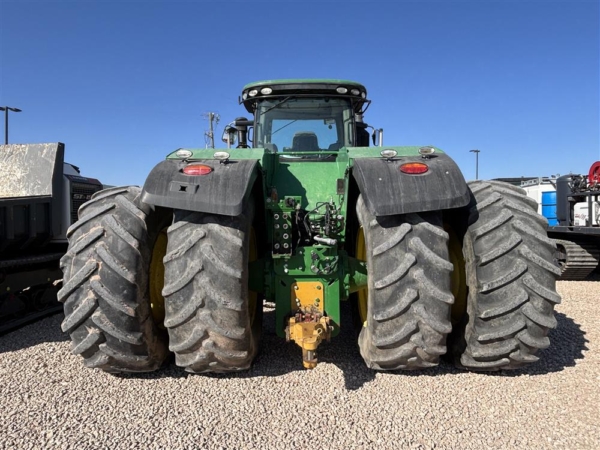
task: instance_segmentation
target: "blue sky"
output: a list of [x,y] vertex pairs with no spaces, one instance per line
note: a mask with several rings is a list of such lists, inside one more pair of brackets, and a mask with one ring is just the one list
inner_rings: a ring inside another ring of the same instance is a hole
[[414,2],[272,2],[12,1],[0,0],[0,104],[21,108],[23,112],[10,114],[10,143],[65,142],[67,160],[81,167],[83,175],[97,177],[107,185],[142,184],[152,167],[177,147],[205,147],[206,111],[220,113],[218,136],[226,123],[247,113],[237,102],[242,87],[250,81],[280,78],[339,78],[355,80],[366,85],[372,103],[364,119],[371,125],[384,128],[386,145],[436,145],[452,155],[468,179],[475,179],[475,156],[469,149],[480,149],[479,178],[531,176],[587,172],[593,162],[600,159],[600,25],[599,1],[576,0],[565,2],[542,1]]

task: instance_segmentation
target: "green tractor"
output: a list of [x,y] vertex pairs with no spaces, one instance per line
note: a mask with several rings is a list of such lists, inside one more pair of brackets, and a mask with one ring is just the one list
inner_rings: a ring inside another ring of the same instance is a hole
[[417,369],[434,366],[445,353],[460,367],[471,370],[515,369],[537,360],[536,352],[549,346],[548,331],[557,325],[552,309],[561,300],[554,287],[560,270],[555,261],[555,244],[546,235],[547,220],[536,212],[537,204],[518,187],[494,181],[466,182],[454,161],[439,148],[382,146],[382,130],[370,131],[362,116],[370,103],[365,86],[348,80],[265,80],[244,86],[240,102],[253,118],[237,118],[224,132],[227,149],[178,149],[152,170],[143,187],[117,187],[98,192],[79,209],[79,220],[68,229],[69,248],[61,263],[65,280],[58,299],[64,303],[65,318],[61,328],[71,336],[73,353],[83,356],[85,366],[111,372],[156,371],[173,352],[176,364],[193,373],[248,370],[259,348],[264,300],[275,304],[276,334],[301,346],[304,368],[316,367],[318,346],[340,333],[340,301],[352,301],[360,352],[367,366],[377,370]]

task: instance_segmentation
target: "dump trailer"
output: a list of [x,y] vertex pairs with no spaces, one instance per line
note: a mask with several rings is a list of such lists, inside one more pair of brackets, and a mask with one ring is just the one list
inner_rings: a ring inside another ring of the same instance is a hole
[[541,178],[522,182],[521,185],[530,197],[536,200],[538,204],[538,212],[545,216],[549,221],[548,236],[556,241],[557,247],[557,259],[561,268],[561,280],[583,280],[592,272],[599,269],[600,251],[600,160],[591,165],[589,174],[571,174],[557,177]]
[[48,314],[62,310],[62,305],[55,299],[62,276],[59,263],[67,248],[66,229],[77,219],[77,209],[103,187],[98,180],[81,176],[77,167],[64,162],[64,145],[60,143],[46,144],[17,144],[0,146],[0,333],[5,332]]
[[175,363],[192,373],[248,370],[259,348],[264,300],[275,303],[276,333],[283,339],[296,343],[305,368],[317,366],[319,345],[334,345],[341,326],[341,301],[351,301],[356,323],[358,347],[366,365],[376,370],[419,369],[437,365],[442,355],[449,355],[460,368],[483,371],[518,368],[538,360],[537,351],[551,345],[547,333],[557,325],[552,308],[561,301],[554,284],[560,273],[555,257],[555,243],[546,236],[547,219],[536,212],[537,204],[519,187],[495,181],[466,182],[453,159],[435,146],[383,146],[381,129],[371,135],[363,114],[370,103],[365,86],[354,81],[325,79],[257,81],[244,87],[239,100],[250,117],[238,117],[224,131],[225,149],[180,149],[171,153],[151,171],[142,187],[128,186],[102,190],[79,209],[79,220],[68,229],[69,249],[61,261],[65,281],[57,297],[64,303],[65,318],[61,328],[71,336],[73,353],[82,356],[85,366],[111,372],[156,370],[174,353]]

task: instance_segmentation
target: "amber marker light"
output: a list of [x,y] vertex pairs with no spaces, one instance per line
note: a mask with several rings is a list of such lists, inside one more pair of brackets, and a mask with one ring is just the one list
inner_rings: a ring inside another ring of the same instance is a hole
[[400,171],[407,174],[422,174],[427,172],[428,171],[428,167],[426,164],[418,162],[411,162],[413,163],[408,163],[402,164],[399,168]]
[[212,172],[213,169],[209,166],[201,164],[190,164],[183,168],[183,173],[187,175],[197,176],[200,175],[206,175]]

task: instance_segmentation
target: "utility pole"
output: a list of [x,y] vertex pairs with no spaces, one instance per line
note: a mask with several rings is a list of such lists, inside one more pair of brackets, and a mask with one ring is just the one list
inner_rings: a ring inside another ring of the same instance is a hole
[[0,107],[0,111],[4,111],[5,113],[5,143],[7,146],[8,142],[8,117],[9,111],[18,112],[19,112],[23,111],[17,108],[6,106],[3,107]]
[[475,150],[470,150],[470,152],[474,152],[476,156],[476,180],[478,180],[478,155],[480,152],[480,150],[474,149]]
[[213,120],[215,123],[215,127],[219,124],[220,117],[218,113],[209,112],[203,115],[209,120],[209,131],[205,132],[206,144],[206,148],[215,148],[214,143],[214,137]]

